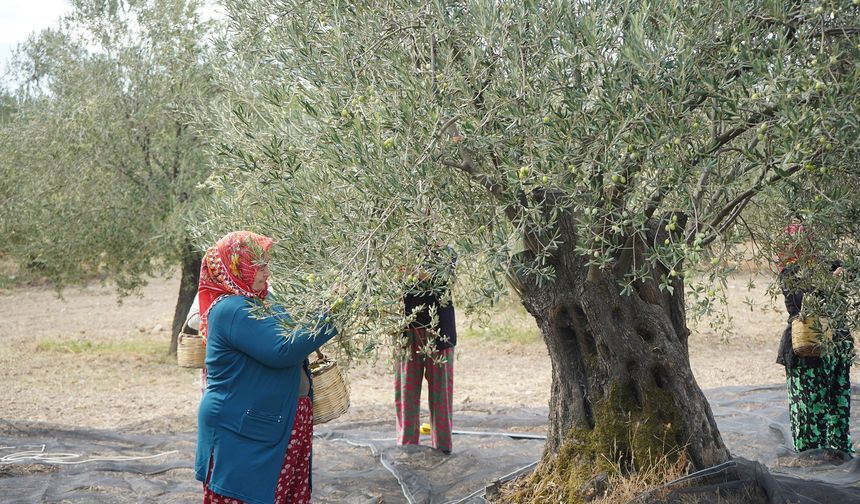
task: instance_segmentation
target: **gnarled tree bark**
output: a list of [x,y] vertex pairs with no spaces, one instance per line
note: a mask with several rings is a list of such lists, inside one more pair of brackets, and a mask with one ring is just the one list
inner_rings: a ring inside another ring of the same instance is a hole
[[[640,417],[640,421],[667,422],[666,417],[674,419],[664,432],[672,432],[675,447],[685,452],[694,467],[699,469],[725,462],[730,455],[722,440],[708,403],[692,374],[688,350],[689,331],[686,325],[683,282],[680,276],[672,278],[672,293],[658,288],[659,280],[651,280],[638,283],[632,294],[622,294],[617,271],[589,268],[586,257],[575,255],[572,246],[562,246],[554,255],[555,281],[541,285],[522,277],[518,278],[521,298],[525,307],[535,318],[548,349],[552,367],[552,381],[548,435],[544,459],[556,453],[569,438],[593,430],[602,419],[595,415],[595,409],[612,401],[615,412],[619,407],[637,411],[621,411],[633,414],[648,410],[646,403],[655,397],[670,398],[672,411],[665,411],[661,419]],[[651,277],[658,279],[669,271],[652,271]],[[619,394],[632,400],[623,403],[617,399]],[[576,243],[571,235],[568,243]]]

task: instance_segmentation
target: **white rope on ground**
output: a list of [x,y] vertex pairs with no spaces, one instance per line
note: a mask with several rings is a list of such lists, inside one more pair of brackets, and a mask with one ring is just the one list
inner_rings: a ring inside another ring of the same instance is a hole
[[[378,459],[381,465],[392,474],[400,485],[404,496],[409,504],[415,504],[415,498],[408,489],[407,485],[400,477],[395,468],[382,458],[378,452],[375,445],[371,443],[353,441],[346,438],[325,438],[317,434],[313,434],[315,438],[336,442],[340,441],[355,446],[370,448],[373,456]],[[507,437],[515,439],[530,439],[545,440],[547,436],[534,434],[506,432],[453,430],[452,434],[476,436],[496,436]],[[496,481],[503,481],[536,465],[540,461],[536,461],[515,470],[500,478]],[[486,488],[482,488],[458,500],[447,501],[445,504],[459,504],[486,491]],[[392,441],[396,438],[380,438],[368,440],[371,441]]]
[[526,439],[545,440],[547,436],[537,434],[513,432],[485,431],[452,430],[452,434],[464,435],[487,436],[494,436],[507,437],[515,439]]
[[[448,501],[442,504],[461,504],[474,497],[480,497],[485,502],[487,502],[485,498],[487,487],[485,487],[455,501]],[[497,479],[492,483],[499,482],[505,482],[509,479],[522,473],[541,462],[539,461],[534,461],[534,462],[515,470]]]
[[[81,460],[73,460],[84,456],[78,454],[57,452],[53,453],[45,453],[46,445],[25,445],[28,446],[39,446],[40,450],[26,450],[13,453],[0,457],[0,465],[17,464],[28,462],[35,462],[58,465],[74,465],[92,462],[118,462],[144,460],[155,458],[178,453],[178,450],[163,452],[157,454],[144,456],[123,456],[101,457],[93,457]],[[1,449],[17,449],[20,447],[4,447]]]
[[350,445],[361,447],[370,448],[374,457],[378,459],[381,465],[394,476],[401,488],[403,496],[407,499],[408,504],[417,504],[416,500],[409,490],[407,484],[400,477],[395,468],[385,461],[373,444],[353,441],[345,438],[334,438],[327,441],[340,442],[344,442]]

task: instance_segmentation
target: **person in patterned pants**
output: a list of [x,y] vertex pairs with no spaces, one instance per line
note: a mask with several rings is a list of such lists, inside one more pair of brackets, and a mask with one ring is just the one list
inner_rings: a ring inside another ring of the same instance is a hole
[[423,378],[427,379],[431,430],[431,446],[447,454],[452,451],[452,436],[453,418],[452,414],[453,380],[453,347],[437,351],[436,355],[430,356],[422,354],[422,348],[428,341],[427,329],[416,328],[409,331],[410,344],[408,348],[409,355],[399,359],[395,373],[395,399],[397,435],[398,444],[419,444],[420,432],[420,401]]
[[[800,357],[794,353],[791,340],[791,322],[800,315],[804,297],[808,290],[798,285],[801,261],[809,267],[816,259],[804,254],[800,247],[794,247],[789,254],[781,258],[783,262],[779,280],[788,314],[788,323],[783,333],[776,362],[785,366],[790,419],[794,449],[799,452],[814,449],[823,449],[837,458],[849,458],[855,452],[849,430],[851,389],[849,370],[855,358],[854,342],[848,330],[836,328],[833,332],[833,344],[819,357]],[[787,236],[794,239],[795,243],[802,242],[804,234],[803,226],[796,222],[785,229]],[[830,269],[833,275],[839,277],[843,275],[841,262],[833,261]]]
[[395,371],[395,399],[397,442],[401,445],[420,443],[420,402],[423,379],[427,378],[431,429],[431,445],[447,455],[452,451],[453,403],[453,379],[454,349],[457,339],[454,307],[450,293],[450,285],[453,280],[456,255],[450,247],[437,243],[430,247],[421,270],[401,271],[409,274],[409,288],[404,298],[405,315],[414,317],[403,336],[403,348],[398,356]]
[[311,455],[313,431],[313,388],[308,356],[338,334],[326,310],[308,321],[294,320],[283,306],[270,298],[268,288],[270,250],[275,240],[247,231],[228,233],[207,251],[202,262],[198,292],[201,318],[200,333],[206,344],[206,387],[198,409],[197,442],[195,453],[195,478],[203,483],[203,504],[308,504],[311,500]]

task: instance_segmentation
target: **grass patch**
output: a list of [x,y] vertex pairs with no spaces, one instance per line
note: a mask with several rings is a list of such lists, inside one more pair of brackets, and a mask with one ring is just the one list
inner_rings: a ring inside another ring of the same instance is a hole
[[168,343],[162,339],[139,339],[124,341],[95,341],[84,339],[76,339],[74,340],[43,340],[37,343],[36,351],[69,354],[89,354],[109,357],[134,357],[148,362],[163,363],[172,362],[174,357],[167,355]]
[[540,332],[533,317],[528,313],[516,298],[505,298],[498,304],[488,309],[483,313],[466,316],[464,320],[458,323],[458,339],[474,339],[504,343],[530,344],[540,342],[541,338]]

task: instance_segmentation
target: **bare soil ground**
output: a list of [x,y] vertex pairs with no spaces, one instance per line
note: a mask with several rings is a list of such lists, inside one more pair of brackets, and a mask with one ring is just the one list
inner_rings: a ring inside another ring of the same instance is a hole
[[[66,291],[61,301],[49,287],[20,287],[0,293],[0,419],[40,421],[69,426],[175,432],[195,429],[199,387],[197,370],[183,369],[164,355],[170,339],[169,329],[178,287],[178,279],[154,280],[136,297],[127,298],[119,305],[113,288],[94,284],[83,289]],[[755,288],[748,292],[747,283],[756,274],[746,273],[729,277],[729,311],[735,319],[733,332],[728,340],[703,324],[691,327],[690,354],[694,373],[702,389],[731,385],[775,384],[784,380],[783,368],[774,363],[777,344],[785,319],[780,298],[773,302],[765,292],[768,276],[757,277]],[[547,352],[539,337],[497,343],[484,336],[471,336],[464,326],[455,366],[455,411],[491,411],[525,407],[547,407],[551,376]],[[352,406],[346,420],[393,418],[392,378],[385,357],[374,363],[366,363],[348,370]],[[537,333],[532,321],[516,306],[494,316],[497,321],[507,318]],[[744,299],[753,299],[758,306],[752,312]]]

